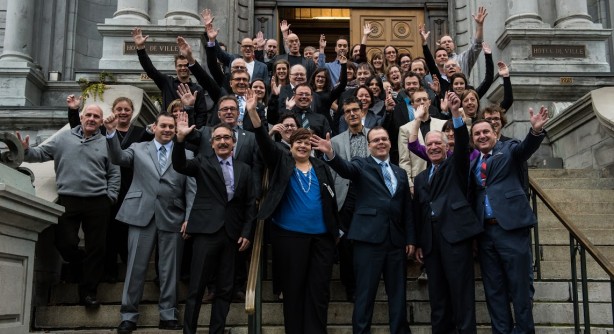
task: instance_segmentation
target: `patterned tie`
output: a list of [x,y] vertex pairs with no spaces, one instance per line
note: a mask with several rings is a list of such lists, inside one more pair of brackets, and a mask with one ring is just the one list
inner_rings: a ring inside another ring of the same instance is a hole
[[220,163],[224,178],[226,190],[227,191],[228,201],[232,200],[234,193],[233,179],[231,174],[230,171],[230,163],[227,161],[220,161]]
[[245,114],[245,104],[246,104],[245,100],[243,96],[237,96],[237,97],[239,104],[239,110],[238,123],[239,123],[241,127],[242,125]]
[[485,186],[486,182],[487,174],[486,176],[487,166],[487,160],[490,156],[490,154],[484,154],[484,155],[481,161],[480,168],[480,175],[481,185],[484,186]]
[[392,196],[394,193],[394,191],[392,183],[392,179],[390,174],[387,169],[388,165],[386,162],[381,162],[380,165],[382,169],[382,172],[384,177],[385,183],[388,189]]
[[306,111],[301,113],[301,122],[302,128],[309,129],[310,124],[308,119],[306,115]]
[[159,150],[159,162],[160,170],[163,171],[164,171],[167,161],[167,154],[166,156],[167,150],[165,146],[161,146]]

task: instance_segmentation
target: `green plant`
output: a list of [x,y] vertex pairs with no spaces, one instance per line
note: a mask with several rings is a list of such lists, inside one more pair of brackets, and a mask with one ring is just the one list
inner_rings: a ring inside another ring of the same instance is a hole
[[113,73],[103,71],[99,73],[99,81],[91,82],[85,78],[81,78],[78,80],[82,93],[82,98],[84,103],[90,97],[95,100],[100,99],[100,101],[104,101],[103,96],[106,89],[105,83],[111,83],[115,82],[115,77]]

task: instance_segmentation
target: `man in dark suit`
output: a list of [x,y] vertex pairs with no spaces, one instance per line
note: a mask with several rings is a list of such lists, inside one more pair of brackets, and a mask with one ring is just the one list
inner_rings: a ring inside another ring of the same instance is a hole
[[350,162],[344,160],[332,150],[330,139],[325,140],[313,135],[312,145],[324,153],[328,163],[340,176],[351,180],[356,187],[357,196],[354,213],[348,235],[348,239],[354,241],[354,263],[356,282],[356,295],[352,321],[354,333],[370,333],[370,329],[374,303],[380,277],[383,273],[388,298],[390,333],[405,334],[410,333],[406,309],[406,257],[413,254],[416,242],[411,199],[407,174],[397,166],[389,163],[390,141],[387,131],[380,126],[370,130],[367,136],[370,156],[365,158],[355,158]]
[[[428,132],[425,138],[427,155],[432,165],[417,175],[415,179],[414,198],[416,211],[418,243],[416,253],[417,262],[426,263],[431,311],[432,333],[476,333],[475,294],[473,259],[473,237],[483,230],[475,215],[467,198],[467,177],[469,170],[469,133],[458,110],[461,100],[454,92],[448,92],[448,98],[451,104],[454,123],[455,143],[454,153],[448,158],[447,138],[443,132],[436,130]],[[416,108],[416,116],[425,113],[424,105]]]
[[[514,139],[503,142],[497,139],[497,134],[491,123],[485,120],[477,121],[472,127],[471,132],[474,145],[480,151],[480,155],[471,166],[470,173],[475,212],[479,220],[484,223],[484,232],[478,240],[479,255],[486,298],[493,331],[499,333],[535,333],[530,294],[530,269],[527,263],[531,261],[530,245],[531,241],[530,229],[536,222],[521,182],[522,165],[539,147],[546,135],[543,127],[548,120],[548,111],[543,106],[538,113],[534,114],[533,109],[529,109],[531,129],[522,142]],[[510,302],[513,303],[514,319],[511,314]]]
[[325,116],[311,109],[311,107],[313,96],[313,92],[311,88],[308,84],[300,84],[295,87],[294,98],[296,104],[292,109],[292,111],[297,117],[301,123],[301,127],[312,130],[315,134],[324,139],[327,133],[331,133],[330,123],[329,123]]
[[158,266],[160,270],[160,298],[159,303],[160,317],[159,328],[173,330],[182,329],[177,320],[177,290],[183,246],[180,230],[189,215],[197,186],[194,180],[176,172],[169,161],[173,147],[172,140],[175,134],[175,120],[171,114],[164,112],[159,114],[152,128],[156,139],[147,142],[135,143],[126,149],[122,150],[117,132],[118,118],[114,115],[109,116],[105,121],[108,152],[112,162],[120,166],[136,170],[133,180],[117,215],[116,219],[128,225],[128,263],[120,311],[122,322],[117,329],[118,333],[128,334],[135,330],[139,316],[138,308],[143,292],[146,272],[154,247],[158,247],[160,256]]
[[173,167],[179,172],[196,178],[197,186],[196,196],[188,222],[182,226],[182,231],[194,239],[193,253],[199,256],[193,256],[191,266],[191,274],[184,318],[184,333],[196,333],[201,302],[207,281],[212,277],[216,276],[216,297],[211,310],[209,333],[223,334],[232,296],[233,282],[236,253],[247,249],[250,243],[253,223],[256,214],[254,190],[250,166],[232,157],[235,139],[232,128],[222,122],[213,129],[210,143],[215,155],[200,155],[195,158],[187,161],[184,151],[184,141],[188,133],[193,130],[194,126],[188,127],[186,118],[183,114],[178,121],[177,136],[177,143],[172,155]]

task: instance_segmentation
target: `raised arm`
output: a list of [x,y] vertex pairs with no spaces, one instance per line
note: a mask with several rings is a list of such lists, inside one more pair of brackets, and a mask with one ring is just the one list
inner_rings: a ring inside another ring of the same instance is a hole
[[289,47],[287,43],[287,38],[289,34],[289,30],[290,24],[288,24],[286,20],[282,20],[280,23],[280,29],[282,33],[282,41],[284,52],[289,55]]
[[124,167],[132,168],[133,166],[134,152],[132,146],[125,150],[122,150],[118,136],[116,134],[116,129],[118,122],[117,117],[112,113],[103,120],[104,127],[106,128],[107,146],[107,152],[110,159],[113,164],[118,165]]
[[141,28],[135,27],[132,31],[132,35],[137,51],[138,58],[141,65],[143,69],[149,77],[155,82],[158,87],[164,86],[166,76],[162,73],[156,69],[148,55],[146,51],[145,46],[146,41],[149,37],[149,35],[143,36]]
[[193,57],[192,53],[192,49],[189,43],[182,37],[178,35],[177,39],[177,43],[180,50],[180,53],[186,57],[189,63],[188,69],[189,69],[196,79],[199,85],[209,93],[209,95],[213,101],[218,101],[221,96],[221,88],[217,83],[201,66]]
[[501,108],[507,111],[512,105],[514,100],[512,86],[509,69],[507,65],[502,61],[497,62],[499,75],[503,78],[504,96],[502,101],[500,104]]
[[177,116],[177,129],[175,146],[172,151],[172,160],[173,168],[179,173],[190,176],[196,176],[198,172],[198,165],[193,159],[189,160],[186,159],[185,142],[187,135],[194,131],[195,125],[188,126],[188,118],[187,114],[182,112]]
[[81,96],[78,97],[78,98],[71,94],[67,97],[66,101],[68,109],[68,120],[70,128],[74,128],[76,126],[80,124],[79,114],[79,110],[81,103]]
[[428,39],[430,35],[430,31],[426,31],[424,23],[420,25],[419,30],[423,45],[423,52],[425,60],[427,64],[428,69],[431,75],[436,75],[437,77],[441,77],[440,72],[432,55],[428,46]]
[[486,93],[492,84],[494,79],[494,66],[492,56],[492,52],[490,46],[485,42],[482,43],[482,48],[484,52],[486,71],[485,76],[483,80],[477,88],[476,91],[478,93],[478,97],[483,97]]

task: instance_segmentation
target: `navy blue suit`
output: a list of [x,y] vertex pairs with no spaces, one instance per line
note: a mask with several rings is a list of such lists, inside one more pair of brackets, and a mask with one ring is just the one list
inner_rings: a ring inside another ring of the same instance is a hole
[[431,166],[416,176],[414,194],[417,221],[418,247],[422,248],[427,275],[431,312],[432,333],[476,333],[474,268],[473,263],[473,237],[482,232],[483,228],[477,219],[467,198],[467,177],[469,170],[469,137],[467,128],[464,124],[460,127],[454,129],[455,141],[455,149],[453,154],[438,165],[437,170],[429,181]]
[[[485,198],[487,194],[495,220],[489,220],[492,224],[485,224],[485,231],[479,238],[479,255],[487,303],[491,319],[493,333],[535,333],[532,311],[532,304],[530,296],[530,269],[527,263],[531,261],[530,244],[530,229],[536,222],[521,182],[524,162],[537,150],[546,134],[534,135],[529,133],[523,142],[514,139],[504,142],[498,141],[491,152],[492,156],[487,161],[485,186],[481,185],[476,175],[479,157],[472,164],[470,173],[475,212],[480,220],[485,221]],[[513,303],[515,326],[511,314],[510,301]]]
[[354,214],[348,233],[348,239],[354,241],[354,269],[356,280],[356,295],[352,322],[354,333],[370,333],[371,322],[375,297],[380,277],[383,273],[389,304],[389,312],[390,334],[406,334],[410,332],[406,317],[406,263],[405,246],[416,243],[410,190],[407,175],[401,168],[395,165],[390,164],[398,183],[395,193],[392,195],[386,186],[381,168],[371,156],[364,158],[354,158],[350,163],[337,155],[327,163],[342,177],[351,180],[356,188],[357,195]]

